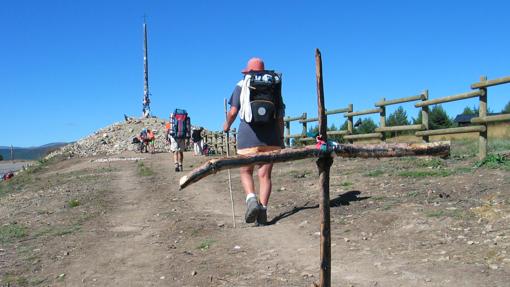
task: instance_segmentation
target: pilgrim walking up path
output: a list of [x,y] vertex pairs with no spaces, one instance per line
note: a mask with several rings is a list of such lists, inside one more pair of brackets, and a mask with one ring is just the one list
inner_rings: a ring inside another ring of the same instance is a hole
[[[49,163],[33,173],[17,177],[10,184],[20,184],[18,189],[9,193],[3,184],[0,193],[0,217],[2,232],[7,228],[24,230],[24,235],[10,238],[1,233],[0,249],[0,285],[28,282],[38,286],[309,286],[318,281],[319,267],[319,223],[317,170],[314,158],[275,164],[273,173],[274,193],[268,215],[269,226],[259,227],[243,222],[244,199],[238,172],[232,171],[237,228],[231,228],[231,211],[226,172],[204,178],[181,191],[178,184],[181,173],[175,173],[167,152],[149,155],[130,152],[115,156],[78,158]],[[469,161],[407,158],[367,159],[351,159],[337,158],[331,169],[332,280],[336,286],[492,286],[505,286],[510,279],[509,230],[510,201],[508,171],[500,169],[472,169]],[[184,168],[190,170],[203,164],[209,158],[188,156]],[[428,176],[412,176],[411,172],[432,174]],[[32,183],[23,185],[23,176]]]

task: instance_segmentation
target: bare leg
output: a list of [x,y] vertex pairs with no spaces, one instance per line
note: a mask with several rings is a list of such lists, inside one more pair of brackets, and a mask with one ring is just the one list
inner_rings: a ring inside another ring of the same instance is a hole
[[267,206],[271,192],[272,186],[271,175],[273,164],[263,164],[258,170],[259,183],[260,187],[259,198],[260,202],[263,206]]
[[246,195],[250,194],[251,193],[255,193],[254,186],[253,174],[254,168],[253,166],[246,166],[240,168],[240,177],[242,185]]

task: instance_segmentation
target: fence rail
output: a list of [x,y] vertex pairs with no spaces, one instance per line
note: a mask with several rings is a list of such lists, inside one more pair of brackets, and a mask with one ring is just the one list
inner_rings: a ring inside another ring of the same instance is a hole
[[[487,145],[488,123],[510,121],[510,114],[492,115],[487,115],[487,88],[493,86],[510,83],[510,77],[504,77],[492,80],[489,80],[484,76],[480,78],[480,82],[475,83],[470,86],[474,91],[433,99],[429,99],[429,91],[426,90],[417,95],[408,97],[386,100],[385,98],[375,103],[375,109],[369,109],[358,111],[353,111],[353,105],[349,104],[347,108],[334,109],[326,112],[326,115],[330,115],[343,113],[343,117],[347,118],[347,130],[331,131],[326,132],[329,135],[340,135],[344,139],[352,143],[354,140],[371,139],[378,139],[382,141],[386,141],[385,133],[390,132],[400,132],[405,131],[414,132],[414,135],[423,139],[423,141],[429,142],[429,136],[463,133],[479,133],[479,158],[484,159],[487,154]],[[439,104],[468,99],[479,97],[479,104],[478,117],[471,118],[470,122],[475,125],[464,127],[459,127],[431,130],[429,128],[429,106]],[[386,106],[415,101],[419,101],[413,106],[421,109],[422,123],[418,124],[395,126],[386,126]],[[290,139],[294,139],[300,142],[312,141],[316,139],[307,136],[308,127],[306,123],[319,121],[317,117],[307,118],[307,113],[303,113],[300,117],[288,117],[284,119],[286,132],[285,133],[285,144],[290,147]],[[362,134],[353,134],[353,117],[370,114],[380,114],[380,120],[379,127],[375,129],[375,132]],[[303,126],[301,134],[290,134],[290,122],[297,121]]]

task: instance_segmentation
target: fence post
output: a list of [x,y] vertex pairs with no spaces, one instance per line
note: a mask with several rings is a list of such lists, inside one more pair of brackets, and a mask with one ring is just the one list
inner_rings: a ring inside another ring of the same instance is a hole
[[[485,122],[484,121],[483,125],[485,125],[485,131],[479,133],[479,159],[482,160],[486,158],[487,154],[488,138],[488,134],[487,123]],[[479,98],[479,117],[482,118],[487,116],[487,89],[487,87],[480,88],[481,94]],[[485,76],[481,76],[479,81],[487,81],[487,77]]]
[[[347,128],[348,132],[349,135],[353,134],[353,116],[348,116],[348,124]],[[349,104],[348,107],[349,111],[347,112],[353,112],[353,104]],[[349,139],[351,140],[348,140],[349,143],[353,143],[353,140]]]
[[237,133],[235,128],[234,127],[231,134],[232,140],[232,145],[231,145],[233,148],[234,153],[237,154],[237,142],[236,137]]
[[[382,128],[386,127],[386,106],[381,106],[380,109],[381,109],[380,116],[380,127]],[[381,136],[381,141],[385,142],[386,141],[385,132],[381,132],[382,138]],[[387,99],[383,98],[382,97],[382,102],[383,102]]]
[[285,132],[286,136],[285,141],[285,145],[288,147],[290,147],[290,121],[285,121]]
[[[422,125],[424,130],[428,130],[429,128],[429,106],[423,106],[421,110],[422,120]],[[427,90],[426,89],[423,93],[422,101],[424,101],[428,100],[429,96],[429,91]],[[429,142],[429,137],[428,135],[426,136],[422,136],[423,141],[425,142]]]
[[226,152],[226,140],[228,140],[228,138],[226,138],[226,133],[224,133],[222,132],[220,136],[220,143],[221,149],[221,153],[223,156]]
[[[303,127],[302,132],[302,136],[303,138],[307,136],[307,122],[304,122],[302,123]],[[305,121],[307,118],[307,113],[305,112],[302,115],[302,117]]]
[[218,154],[219,153],[218,144],[218,136],[217,132],[214,132],[214,146],[215,154]]

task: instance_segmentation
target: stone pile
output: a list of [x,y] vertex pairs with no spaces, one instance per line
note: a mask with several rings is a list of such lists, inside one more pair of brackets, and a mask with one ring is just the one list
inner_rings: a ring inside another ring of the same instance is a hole
[[65,146],[49,154],[46,158],[49,159],[60,155],[64,155],[70,157],[84,157],[100,155],[117,155],[125,151],[137,151],[139,145],[131,142],[139,134],[143,128],[148,128],[153,130],[156,138],[155,143],[155,152],[169,152],[170,145],[165,141],[165,128],[166,120],[159,118],[149,118],[147,119],[131,119],[127,121],[115,123],[99,130],[90,135],[71,144]]

